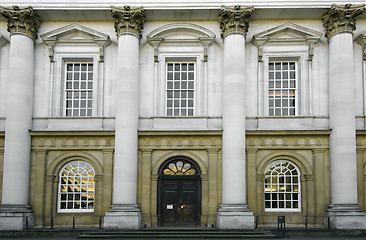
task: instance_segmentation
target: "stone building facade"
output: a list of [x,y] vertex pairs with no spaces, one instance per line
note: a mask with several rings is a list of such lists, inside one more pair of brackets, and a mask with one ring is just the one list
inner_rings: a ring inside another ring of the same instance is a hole
[[244,229],[277,224],[277,216],[286,216],[287,225],[329,226],[340,229],[366,229],[366,223],[366,71],[366,16],[363,1],[238,1],[194,0],[156,2],[151,0],[127,1],[122,5],[117,1],[50,1],[43,3],[31,0],[20,2],[8,0],[1,5],[0,32],[0,230],[23,229],[27,224],[36,227],[71,226],[74,218],[78,226],[98,226],[100,222],[104,228],[136,229],[140,227],[215,226],[222,229]]

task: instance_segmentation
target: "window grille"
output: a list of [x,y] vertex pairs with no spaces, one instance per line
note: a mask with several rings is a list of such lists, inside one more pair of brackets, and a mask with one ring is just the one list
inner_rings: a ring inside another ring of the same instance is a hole
[[65,106],[66,116],[92,116],[93,92],[93,63],[66,63],[65,90]]
[[74,161],[66,164],[61,170],[59,176],[58,208],[58,212],[94,212],[95,188],[95,172],[92,166],[86,162],[80,161]]
[[195,92],[195,63],[189,63],[167,63],[166,66],[166,116],[194,116]]
[[300,211],[301,195],[300,174],[299,170],[296,165],[288,161],[280,160],[272,162],[268,165],[265,171],[264,196],[265,204],[265,211]]

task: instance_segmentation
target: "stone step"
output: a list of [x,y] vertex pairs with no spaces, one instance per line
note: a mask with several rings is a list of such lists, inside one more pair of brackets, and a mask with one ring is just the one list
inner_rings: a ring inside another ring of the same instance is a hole
[[256,231],[233,231],[211,230],[140,230],[138,231],[110,231],[90,232],[80,235],[79,238],[112,238],[135,239],[141,239],[145,238],[152,239],[213,239],[232,239],[255,238],[267,239],[276,238],[276,236],[268,232]]

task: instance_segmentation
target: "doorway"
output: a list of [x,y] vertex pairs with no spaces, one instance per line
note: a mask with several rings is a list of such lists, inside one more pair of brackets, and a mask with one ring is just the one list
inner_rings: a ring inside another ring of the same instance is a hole
[[160,226],[169,227],[192,227],[200,225],[201,205],[201,189],[200,172],[198,166],[190,159],[183,157],[177,157],[170,159],[163,164],[160,170],[158,193],[158,213]]

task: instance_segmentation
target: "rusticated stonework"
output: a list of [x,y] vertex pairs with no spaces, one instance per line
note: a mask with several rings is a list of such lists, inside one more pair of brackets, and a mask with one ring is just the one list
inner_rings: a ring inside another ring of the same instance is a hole
[[356,28],[356,21],[358,16],[362,14],[365,9],[365,5],[357,6],[352,6],[351,4],[347,4],[343,7],[335,4],[333,4],[329,12],[323,16],[323,24],[327,31],[326,35],[329,38],[336,34],[340,32],[353,32]]
[[40,24],[40,20],[39,16],[34,13],[32,7],[23,8],[21,9],[17,6],[13,6],[13,8],[1,8],[0,11],[1,15],[7,19],[8,25],[7,30],[11,33],[21,33],[25,34],[33,39],[37,38],[37,32]]
[[114,25],[117,36],[119,36],[123,34],[131,34],[136,36],[141,39],[141,30],[143,29],[143,25],[145,18],[144,11],[142,8],[136,9],[132,9],[128,6],[125,6],[124,9],[121,9],[113,7],[111,10],[112,15],[115,20],[115,25]]
[[254,11],[254,7],[242,8],[238,5],[233,8],[222,8],[219,15],[218,19],[220,26],[220,28],[222,31],[221,37],[224,38],[228,35],[231,34],[243,34],[245,37],[249,27],[249,19],[253,13]]

